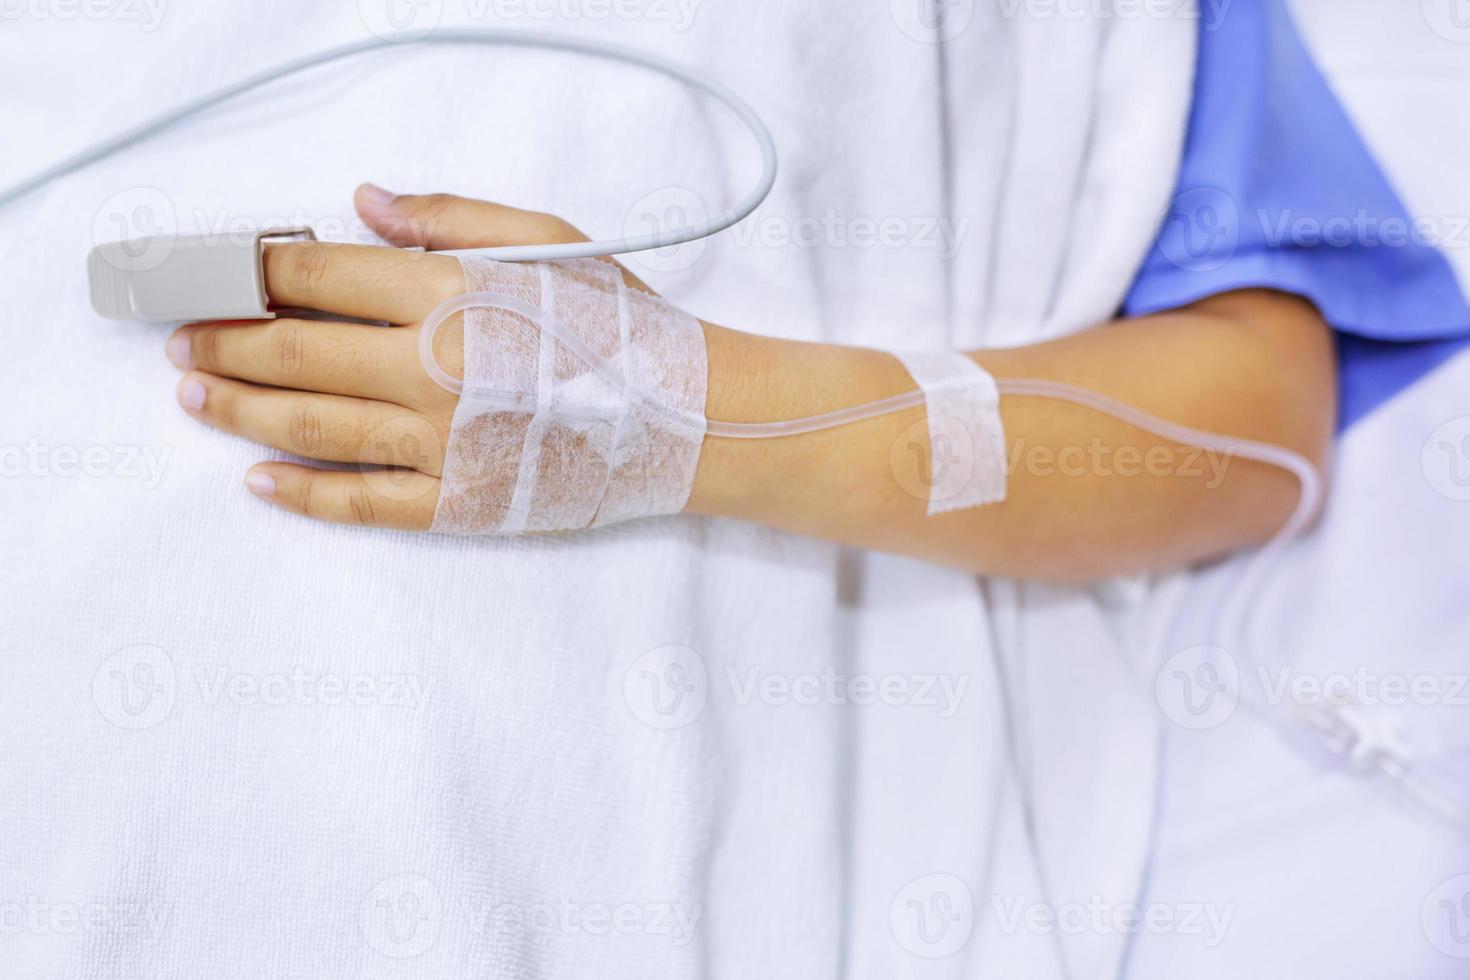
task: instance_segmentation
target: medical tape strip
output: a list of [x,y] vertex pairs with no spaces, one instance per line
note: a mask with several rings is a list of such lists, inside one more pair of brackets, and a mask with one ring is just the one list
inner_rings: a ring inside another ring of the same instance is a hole
[[551,315],[620,374],[624,383],[616,385],[548,332],[515,313],[493,308],[475,307],[464,313],[464,382],[448,440],[440,500],[431,529],[447,533],[500,534],[578,529],[683,510],[689,499],[703,439],[708,357],[700,323],[659,298],[626,286],[616,265],[593,259],[518,265],[462,256],[466,292],[496,293],[532,304]]
[[895,354],[924,394],[930,447],[930,463],[928,516],[1004,501],[1007,492],[1006,443],[1000,411],[1000,394],[994,379],[969,357],[957,352],[907,352]]

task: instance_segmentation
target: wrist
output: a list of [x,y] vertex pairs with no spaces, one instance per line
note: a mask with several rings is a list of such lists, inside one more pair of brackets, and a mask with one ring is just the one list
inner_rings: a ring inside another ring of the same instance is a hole
[[[890,480],[887,456],[873,453],[873,445],[885,446],[923,415],[922,408],[831,430],[781,438],[747,440],[705,436],[688,511],[713,516],[728,516],[781,526],[804,525],[830,511],[830,501],[855,481]],[[776,339],[704,323],[708,360],[707,419],[735,422],[775,421],[809,416],[908,391],[914,384],[898,359],[873,349]]]

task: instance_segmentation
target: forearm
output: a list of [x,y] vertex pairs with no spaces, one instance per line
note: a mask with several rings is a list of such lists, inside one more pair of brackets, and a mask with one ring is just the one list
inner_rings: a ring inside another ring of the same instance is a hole
[[[921,408],[819,433],[782,439],[746,441],[707,437],[689,508],[695,512],[735,517],[856,545],[921,557],[983,573],[1069,581],[1183,565],[1261,542],[1283,524],[1296,503],[1298,488],[1292,475],[1263,464],[1190,452],[1092,410],[1042,399],[1007,396],[1001,401],[1010,462],[1007,500],[1000,504],[927,517],[927,435]],[[1046,344],[976,353],[974,358],[997,378],[1024,377],[1068,381],[1193,428],[1280,445],[1323,464],[1335,419],[1333,355],[1328,330],[1307,304],[1275,293],[1235,293],[1175,313],[1123,322]],[[914,383],[896,359],[871,350],[781,341],[709,327],[709,418],[756,422],[814,414],[911,390]]]
[[[417,345],[435,309],[466,290],[462,263],[435,250],[575,241],[578,233],[558,218],[443,196],[388,198],[363,187],[357,201],[368,224],[397,244],[431,249],[428,253],[325,243],[280,243],[265,250],[266,290],[274,307],[316,310],[344,318],[188,325],[170,338],[166,353],[184,373],[177,392],[182,408],[203,422],[298,456],[355,466],[322,468],[275,460],[259,463],[245,476],[248,489],[271,502],[317,519],[404,529],[505,534],[528,458],[522,433],[493,425],[456,428],[461,399],[426,373]],[[1243,459],[1206,460],[1088,409],[1006,394],[1001,404],[1012,464],[1006,502],[929,517],[926,413],[920,408],[825,432],[777,440],[704,439],[687,508],[947,563],[982,573],[1069,580],[1185,564],[1262,541],[1282,525],[1299,497],[1293,476]],[[1335,416],[1335,378],[1330,333],[1310,305],[1279,294],[1243,291],[1172,314],[1113,324],[1052,343],[973,355],[996,377],[1051,379],[1087,388],[1177,424],[1281,446],[1324,464]],[[899,361],[875,351],[785,342],[708,326],[708,418],[738,423],[809,416],[914,390]],[[639,482],[644,472],[668,477],[650,448],[646,456],[624,461],[627,501],[653,500],[648,516],[685,499],[684,489]],[[571,488],[594,496],[539,523],[538,529],[572,529],[596,522],[606,481]],[[575,441],[550,448],[546,461],[595,476],[606,460]],[[459,334],[446,331],[436,359],[451,373],[460,367]],[[524,360],[527,394],[540,391],[533,361]],[[407,329],[365,329],[359,320],[389,322]],[[604,394],[593,390],[590,408],[605,411]],[[530,345],[509,355],[526,358],[539,350]],[[447,485],[459,496],[443,509]]]

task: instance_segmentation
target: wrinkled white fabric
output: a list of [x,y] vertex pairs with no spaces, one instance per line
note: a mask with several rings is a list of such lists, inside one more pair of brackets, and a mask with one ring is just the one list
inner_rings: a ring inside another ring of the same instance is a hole
[[[346,193],[364,175],[396,190],[447,190],[560,213],[601,234],[648,230],[649,216],[724,205],[751,173],[739,130],[656,78],[550,56],[416,49],[335,67],[250,98],[0,212],[10,325],[0,366],[0,607],[0,972],[7,976],[752,977],[1115,977],[1125,964],[1121,930],[1033,927],[1062,904],[1138,900],[1153,801],[1158,707],[1150,691],[1164,616],[1148,583],[1076,590],[995,581],[731,522],[685,518],[636,522],[563,538],[475,538],[366,532],[316,523],[260,505],[237,487],[246,466],[273,453],[194,423],[175,408],[162,331],[92,316],[81,263],[97,229],[315,222],[321,238],[358,239]],[[1054,3],[633,3],[634,16],[535,20],[534,26],[623,41],[703,67],[736,86],[773,126],[784,168],[774,194],[752,221],[709,243],[629,258],[638,275],[697,316],[766,333],[892,349],[948,350],[1035,341],[1086,328],[1115,311],[1167,205],[1185,122],[1195,18],[1103,1],[1092,16],[1059,15]],[[1460,976],[1448,941],[1465,852],[1369,783],[1319,770],[1272,738],[1243,742],[1175,733],[1152,902],[1236,907],[1226,943],[1206,949],[1197,935],[1142,936],[1129,976],[1242,976],[1291,965],[1293,976]],[[1467,508],[1449,471],[1429,471],[1421,452],[1467,414],[1464,358],[1347,436],[1331,506],[1312,540],[1284,555],[1259,625],[1313,672],[1356,664],[1439,676],[1463,669]],[[0,62],[27,85],[4,87],[0,169],[19,176],[152,112],[159,100],[208,89],[283,58],[360,37],[375,3],[218,2],[205,5],[103,5],[115,18],[33,3],[0,30]],[[1310,0],[1329,70],[1415,215],[1463,216],[1463,126],[1445,126],[1445,106],[1462,105],[1464,37],[1441,5]],[[1465,785],[1465,711],[1452,706],[1415,716],[1421,764]],[[1387,76],[1353,47],[1361,37],[1428,41],[1409,68]],[[896,682],[901,698],[805,696],[826,676]],[[398,14],[472,27],[500,5],[400,4]],[[1213,587],[1176,578],[1172,593]]]
[[[1144,902],[1167,909],[1207,903],[1232,915],[1226,940],[1212,947],[1174,931],[1138,934],[1131,958],[1134,976],[1214,980],[1271,974],[1290,962],[1293,976],[1458,979],[1470,973],[1470,835],[1443,820],[1445,805],[1470,814],[1470,656],[1466,650],[1470,531],[1470,354],[1462,353],[1353,425],[1338,442],[1327,507],[1316,529],[1281,559],[1254,608],[1248,651],[1237,651],[1239,706],[1211,729],[1167,726],[1156,854]],[[1313,56],[1412,219],[1429,229],[1465,228],[1470,205],[1462,163],[1470,154],[1470,127],[1447,124],[1446,108],[1470,103],[1470,24],[1455,3],[1387,4],[1370,0],[1294,0],[1292,10]],[[1380,778],[1367,779],[1340,763],[1310,731],[1295,730],[1297,693],[1348,701],[1368,724],[1367,734],[1398,744],[1411,766],[1409,793]],[[1181,623],[1199,622],[1242,567],[1236,559],[1198,574],[1176,591]],[[1428,235],[1470,296],[1470,238],[1461,233]],[[1265,714],[1248,708],[1276,690],[1288,692]]]
[[701,449],[708,372],[705,343],[700,323],[657,296],[626,286],[618,266],[594,259],[521,265],[464,257],[465,292],[498,294],[528,303],[551,316],[619,374],[621,387],[528,318],[502,309],[475,306],[464,313],[464,378],[446,449],[442,490],[431,530],[446,534],[506,534],[583,529],[636,518],[680,513],[689,499]]
[[[555,55],[411,50],[320,71],[64,181],[0,214],[13,324],[0,374],[6,444],[41,446],[43,462],[0,484],[0,546],[6,557],[0,659],[0,904],[44,909],[43,927],[0,936],[7,975],[682,977],[1109,977],[1121,962],[1122,936],[1015,929],[994,907],[1137,896],[1154,775],[1155,707],[1124,669],[1126,652],[1152,650],[1146,589],[1032,589],[732,522],[687,518],[634,522],[567,537],[501,538],[381,533],[315,523],[262,505],[237,487],[248,464],[277,454],[194,423],[175,407],[161,330],[100,321],[88,311],[82,265],[94,229],[121,215],[205,231],[236,219],[316,223],[321,238],[358,239],[346,193],[364,175],[398,191],[445,190],[563,214],[596,234],[646,229],[650,217],[721,207],[745,186],[754,160],[737,127],[659,78]],[[920,4],[702,2],[687,25],[646,17],[538,22],[697,63],[739,89],[773,126],[784,168],[773,196],[750,222],[708,243],[628,258],[633,270],[680,307],[709,320],[776,335],[895,349],[951,350],[1035,341],[1086,328],[1116,311],[1167,204],[1187,114],[1194,17],[1032,17],[987,3],[947,5],[968,18],[940,45]],[[204,90],[291,55],[363,36],[363,4],[259,2],[171,6],[155,31],[119,19],[7,20],[0,60],[32,84],[5,91],[0,166],[21,174],[148,113],[171,93]],[[66,475],[60,449],[119,451],[103,476]],[[52,929],[52,911],[95,906],[114,914],[104,929]],[[419,4],[447,24],[480,23],[470,6]],[[811,700],[809,682],[832,675],[858,682]],[[633,931],[587,926],[627,904]],[[127,66],[98,87],[97,63]],[[904,697],[862,697],[875,680]]]

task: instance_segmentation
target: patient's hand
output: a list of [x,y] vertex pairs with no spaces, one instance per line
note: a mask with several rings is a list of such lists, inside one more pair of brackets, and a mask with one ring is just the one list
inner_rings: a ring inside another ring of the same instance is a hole
[[[447,438],[458,397],[439,386],[423,371],[417,349],[419,323],[437,304],[464,291],[460,265],[453,257],[376,247],[321,243],[268,244],[264,263],[267,292],[274,307],[311,309],[344,318],[338,321],[281,317],[274,320],[194,324],[181,328],[167,341],[168,358],[186,372],[176,389],[179,402],[195,419],[307,459],[363,465],[351,469],[331,470],[279,462],[257,464],[245,475],[246,486],[259,496],[305,515],[331,521],[418,530],[430,527],[438,500]],[[366,184],[356,195],[357,210],[376,232],[398,245],[448,249],[586,240],[575,228],[556,217],[443,195],[391,197]],[[440,334],[438,360],[452,375],[460,373],[461,331],[447,327]],[[349,318],[389,322],[395,329],[345,322]]]
[[[926,416],[921,406],[830,430],[781,439],[704,439],[687,508],[694,513],[733,517],[854,545],[903,553],[988,574],[1070,581],[1176,567],[1263,541],[1279,528],[1296,505],[1299,487],[1285,471],[1228,456],[1205,467],[1200,458],[1104,414],[1023,396],[1001,403],[1011,459],[1006,502],[929,516]],[[180,403],[201,421],[304,457],[363,466],[329,470],[278,462],[257,464],[245,478],[257,495],[313,518],[404,529],[427,529],[435,519],[447,438],[458,399],[426,376],[417,353],[419,323],[438,303],[464,290],[460,264],[452,257],[362,246],[298,243],[267,248],[267,291],[277,307],[303,307],[343,317],[339,322],[299,319],[186,326],[169,341],[169,356],[188,372],[178,387]],[[1330,330],[1312,305],[1289,295],[1257,290],[1221,295],[1172,312],[1117,322],[1045,343],[969,355],[997,378],[1043,378],[1080,385],[1179,424],[1286,447],[1325,467],[1336,413],[1335,364]],[[703,323],[708,359],[707,417],[732,422],[772,421],[819,414],[913,390],[913,380],[895,357],[863,348],[782,340]],[[366,186],[357,192],[357,209],[378,232],[396,244],[446,249],[584,240],[569,224],[550,216],[445,196],[393,198]],[[458,374],[462,351],[454,318],[435,355],[447,371]],[[1163,460],[1159,467],[1123,466],[1124,457]],[[393,322],[395,329],[345,322],[351,318]]]

